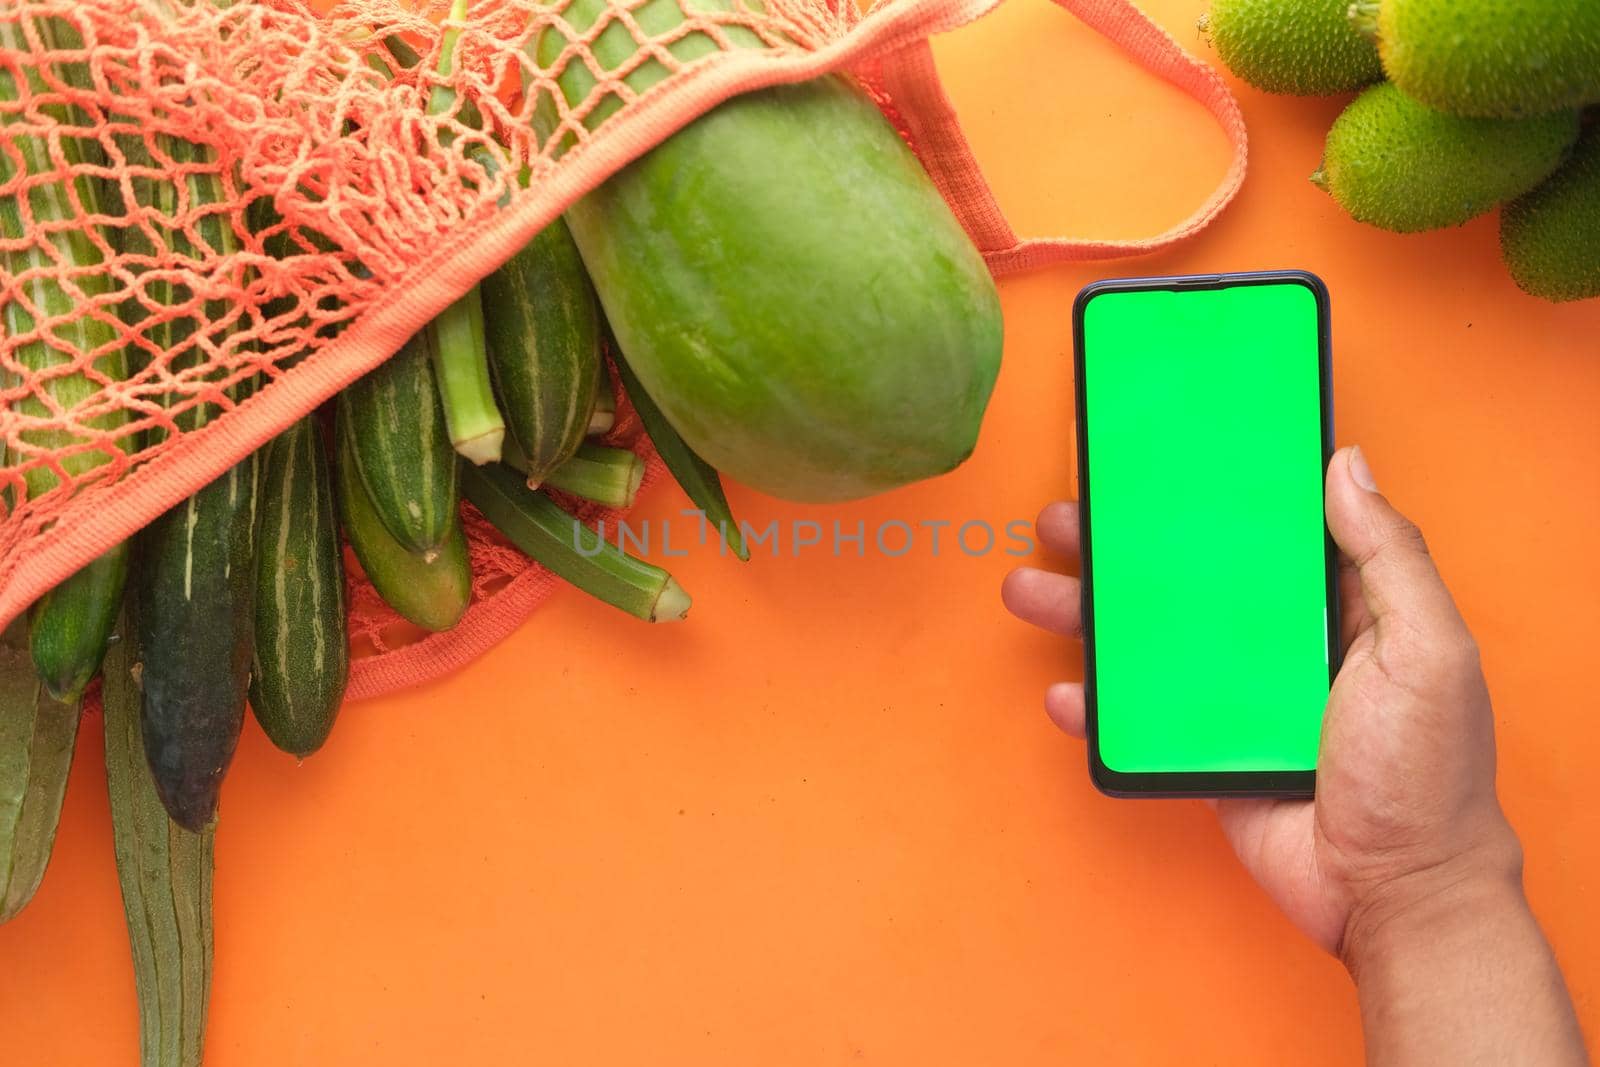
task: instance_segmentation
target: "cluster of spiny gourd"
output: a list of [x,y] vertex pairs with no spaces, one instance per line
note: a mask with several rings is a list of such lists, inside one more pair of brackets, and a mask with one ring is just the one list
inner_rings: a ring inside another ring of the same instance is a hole
[[1503,260],[1520,288],[1554,302],[1600,297],[1600,114],[1583,108],[1600,102],[1600,2],[1587,0],[1216,0],[1200,24],[1225,64],[1240,78],[1268,92],[1311,96],[1360,91],[1329,130],[1323,161],[1311,178],[1358,221],[1400,233],[1455,226],[1503,205],[1500,232]]

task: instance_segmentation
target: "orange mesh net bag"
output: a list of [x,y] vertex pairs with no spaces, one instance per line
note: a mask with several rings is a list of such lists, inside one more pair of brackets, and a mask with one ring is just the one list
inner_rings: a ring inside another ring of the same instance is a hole
[[[322,13],[294,0],[0,0],[0,622],[212,480],[370,369],[608,176],[731,95],[838,72],[856,79],[909,142],[995,274],[1074,259],[1110,258],[1153,251],[1200,231],[1232,198],[1245,173],[1245,130],[1224,82],[1125,0],[1057,0],[1148,68],[1203,102],[1234,142],[1234,163],[1212,197],[1181,225],[1146,241],[1019,239],[994,202],[937,79],[927,38],[977,18],[1000,0],[886,0],[863,12],[848,0],[480,0],[466,16],[443,1],[347,0]],[[404,645],[385,637],[396,618],[358,580],[350,628],[369,652],[353,668],[350,695],[372,695],[448,673],[506,634],[554,588],[554,578],[493,538],[469,509],[475,603],[455,630]],[[649,455],[649,445],[623,404],[612,440]]]

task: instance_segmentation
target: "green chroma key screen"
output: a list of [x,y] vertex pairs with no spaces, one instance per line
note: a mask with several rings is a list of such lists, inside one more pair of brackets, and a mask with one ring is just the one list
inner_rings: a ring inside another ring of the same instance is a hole
[[[1086,294],[1079,305],[1080,440],[1085,484],[1093,710],[1098,761],[1114,775],[1183,775],[1190,787],[1205,792],[1205,775],[1248,790],[1254,779],[1238,772],[1306,772],[1314,769],[1330,677],[1329,568],[1323,512],[1325,437],[1323,318],[1320,284],[1305,280],[1134,290],[1111,287]],[[1133,790],[1162,791],[1147,779]]]

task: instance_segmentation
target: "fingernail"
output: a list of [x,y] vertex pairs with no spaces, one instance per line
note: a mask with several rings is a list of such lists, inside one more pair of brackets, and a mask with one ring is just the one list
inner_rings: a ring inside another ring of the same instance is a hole
[[1358,486],[1369,492],[1377,492],[1378,488],[1375,479],[1362,451],[1359,446],[1353,446],[1349,454],[1348,464],[1351,478]]

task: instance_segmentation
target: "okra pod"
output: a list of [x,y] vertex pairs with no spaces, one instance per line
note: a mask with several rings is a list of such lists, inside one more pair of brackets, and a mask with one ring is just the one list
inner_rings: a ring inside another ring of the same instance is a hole
[[740,560],[749,560],[749,552],[741,530],[731,512],[717,471],[689,447],[673,428],[642,386],[637,377],[627,365],[625,355],[613,344],[615,365],[629,399],[663,462],[690,500],[702,513],[706,521],[718,529],[725,543]]
[[632,507],[644,475],[644,464],[633,451],[584,442],[573,456],[549,474],[544,485],[587,500],[613,507]]
[[[465,458],[478,465],[499,460],[506,428],[495,400],[490,377],[482,304],[476,285],[440,313],[426,328],[433,334],[433,351],[438,381],[452,445]],[[443,34],[438,72],[442,76],[448,76],[453,68],[460,29],[452,25]],[[430,98],[427,114],[435,116],[447,113],[455,106],[456,93],[445,85],[435,85]],[[465,20],[468,0],[454,0],[448,17],[453,23]]]
[[689,610],[691,598],[667,571],[634,557],[612,545],[542,493],[529,490],[518,472],[501,463],[480,468],[464,468],[462,473],[463,493],[516,547],[562,579],[605,602],[649,622],[681,621]]

